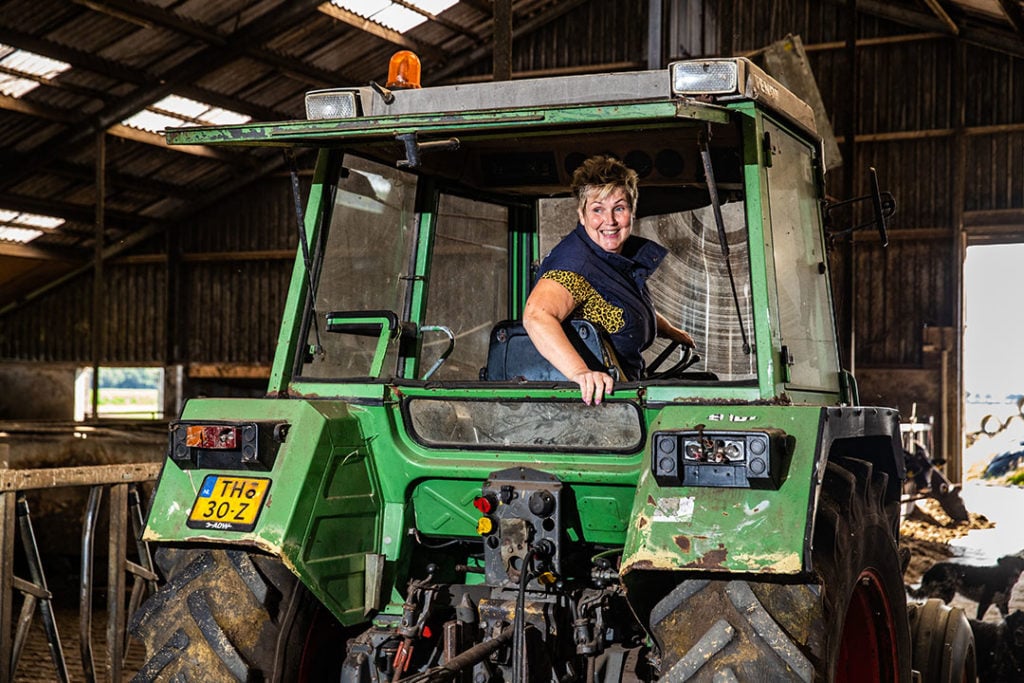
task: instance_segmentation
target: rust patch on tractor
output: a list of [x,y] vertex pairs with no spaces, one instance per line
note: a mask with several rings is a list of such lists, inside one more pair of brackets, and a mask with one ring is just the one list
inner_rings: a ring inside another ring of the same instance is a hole
[[691,549],[691,541],[687,536],[683,535],[679,535],[674,537],[675,542],[684,553],[689,553]]
[[637,528],[640,529],[644,528],[646,526],[648,522],[646,518],[644,517],[639,517],[637,524]]
[[632,564],[629,568],[631,570],[652,570],[657,568],[654,563],[650,560],[641,560]]
[[727,556],[728,552],[724,545],[720,544],[718,549],[706,552],[700,559],[686,565],[689,568],[718,569],[722,569]]
[[652,506],[656,506],[656,502],[652,495],[649,494],[647,500],[647,504]]

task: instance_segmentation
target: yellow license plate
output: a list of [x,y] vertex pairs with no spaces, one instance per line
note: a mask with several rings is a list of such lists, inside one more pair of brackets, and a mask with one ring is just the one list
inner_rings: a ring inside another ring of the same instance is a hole
[[271,480],[266,478],[246,477],[213,474],[206,476],[189,515],[186,526],[195,529],[242,531],[251,531],[255,525],[270,486]]

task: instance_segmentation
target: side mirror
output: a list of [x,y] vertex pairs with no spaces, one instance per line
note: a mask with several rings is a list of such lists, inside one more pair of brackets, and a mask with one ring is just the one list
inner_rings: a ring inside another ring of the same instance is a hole
[[[870,167],[869,172],[869,180],[871,188],[871,194],[839,202],[827,203],[824,208],[825,229],[827,237],[831,240],[851,234],[855,231],[873,226],[877,228],[882,246],[886,247],[888,243],[887,220],[895,214],[896,204],[893,195],[889,192],[880,192],[875,167]],[[853,205],[867,200],[871,200],[873,212],[872,220],[848,227],[836,226],[831,213],[838,208]]]

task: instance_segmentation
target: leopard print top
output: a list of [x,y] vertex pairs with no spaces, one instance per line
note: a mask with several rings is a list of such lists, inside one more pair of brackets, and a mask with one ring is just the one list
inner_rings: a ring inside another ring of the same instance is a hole
[[619,332],[625,325],[623,309],[612,304],[599,294],[593,286],[582,276],[574,272],[562,270],[552,270],[543,274],[542,279],[548,279],[558,283],[567,289],[573,298],[575,312],[575,316],[599,325],[611,334]]

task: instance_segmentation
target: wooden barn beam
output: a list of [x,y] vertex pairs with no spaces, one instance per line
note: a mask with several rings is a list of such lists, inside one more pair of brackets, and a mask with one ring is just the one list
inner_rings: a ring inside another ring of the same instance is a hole
[[[563,0],[550,7],[527,22],[514,29],[512,35],[514,41],[532,33],[547,24],[586,3],[589,0]],[[492,55],[494,47],[492,43],[487,43],[451,61],[443,68],[433,73],[424,76],[425,86],[428,75],[430,83],[437,84],[444,82],[447,77],[460,71],[470,65]]]
[[24,244],[4,241],[0,241],[0,256],[4,256],[42,261],[59,261],[71,263],[82,263],[81,252],[61,248],[47,247],[39,247],[30,243]]
[[[931,32],[949,33],[949,27],[936,17],[879,0],[858,0],[858,11],[920,30]],[[1001,31],[980,27],[967,26],[960,29],[959,37],[967,43],[1013,56],[1024,58],[1024,44],[1019,35],[1009,31]],[[839,2],[844,0],[833,0]]]
[[[86,205],[67,202],[52,198],[29,197],[9,192],[0,192],[0,206],[9,210],[41,214],[92,225],[95,217],[92,204]],[[107,211],[107,221],[118,227],[129,227],[138,223],[140,217],[118,211]]]
[[[104,249],[102,258],[108,260],[128,251],[154,237],[163,233],[169,227],[203,211],[250,184],[277,171],[285,165],[284,158],[276,155],[263,161],[259,168],[248,174],[240,174],[232,181],[221,184],[215,191],[204,193],[201,200],[197,200],[159,220],[153,220],[116,243],[109,245]],[[70,272],[25,295],[18,300],[0,308],[0,318],[7,314],[24,306],[45,294],[61,287],[66,284],[91,271],[93,263],[87,262]]]
[[15,112],[34,117],[60,123],[69,123],[73,121],[74,117],[67,111],[44,105],[27,101],[23,99],[4,95],[0,95],[0,109]]
[[309,9],[322,0],[292,0],[262,15],[230,36],[226,46],[206,47],[160,76],[161,80],[142,87],[135,92],[104,107],[98,112],[85,117],[71,125],[66,135],[57,136],[37,148],[32,156],[33,161],[28,168],[10,169],[0,173],[0,186],[8,186],[56,159],[69,155],[91,141],[97,132],[107,129],[175,91],[179,86],[195,81],[210,71],[212,65],[238,58],[248,50],[258,48],[265,42],[282,31],[307,17]]
[[[343,8],[333,5],[327,1],[317,7],[318,11],[334,19],[395,45],[418,53],[436,60],[444,59],[444,53],[438,47],[410,38],[402,33],[386,27]],[[355,78],[348,82],[356,82]]]
[[[169,10],[163,9],[155,5],[129,0],[72,0],[95,11],[105,12],[116,11],[118,16],[124,19],[136,19],[182,35],[210,46],[226,48],[231,46],[231,36],[222,34],[197,22],[186,19]],[[316,87],[328,87],[344,80],[345,76],[331,71],[323,70],[296,59],[289,58],[259,45],[247,45],[241,53],[258,62],[266,64],[285,70],[296,78]]]
[[1024,37],[1024,9],[1019,0],[998,0],[1000,6],[1012,26],[1017,33]]
[[[0,42],[19,49],[26,50],[53,59],[69,63],[75,68],[85,69],[94,73],[138,85],[144,85],[160,81],[159,76],[71,47],[56,43],[0,26]],[[174,90],[176,94],[241,113],[263,121],[286,119],[291,117],[288,112],[259,106],[188,83],[182,83]]]
[[939,21],[945,25],[950,35],[959,35],[960,29],[954,20],[948,14],[937,0],[924,0],[926,5]]
[[967,193],[968,134],[966,107],[966,94],[969,88],[969,72],[966,46],[958,39],[952,45],[955,57],[952,72],[952,101],[954,105],[954,142],[950,183],[951,205],[950,221],[955,231],[948,243],[953,257],[951,267],[947,270],[952,301],[949,318],[957,333],[953,336],[951,354],[943,353],[942,372],[940,430],[941,455],[945,461],[946,476],[954,483],[963,482],[962,455],[963,371],[962,334],[965,325],[964,312],[964,291],[963,266],[966,258],[965,209]]
[[134,128],[121,124],[117,124],[107,128],[107,133],[113,136],[149,145],[160,147],[169,151],[178,152],[212,159],[237,166],[251,166],[251,161],[248,156],[200,145],[167,145],[164,135]]
[[512,0],[494,0],[494,22],[492,61],[492,72],[494,81],[504,81],[511,80],[512,68],[513,18]]

